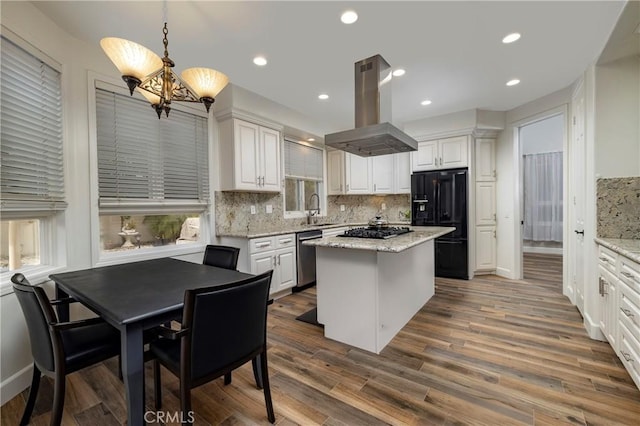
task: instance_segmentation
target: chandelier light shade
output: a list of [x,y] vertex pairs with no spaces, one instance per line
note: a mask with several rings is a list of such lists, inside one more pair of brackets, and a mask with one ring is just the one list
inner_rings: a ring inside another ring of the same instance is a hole
[[199,98],[205,105],[208,111],[215,98],[228,83],[228,77],[223,73],[207,68],[196,67],[184,70],[181,74],[182,80],[190,86],[196,93]]
[[106,54],[120,72],[132,95],[136,89],[149,101],[160,119],[163,110],[168,117],[172,101],[199,102],[204,103],[208,113],[216,97],[228,82],[228,78],[225,74],[212,69],[196,67],[187,69],[183,71],[180,78],[171,70],[175,65],[168,55],[167,23],[165,22],[163,30],[164,58],[160,57],[142,45],[124,39],[112,37],[103,38],[100,44]]

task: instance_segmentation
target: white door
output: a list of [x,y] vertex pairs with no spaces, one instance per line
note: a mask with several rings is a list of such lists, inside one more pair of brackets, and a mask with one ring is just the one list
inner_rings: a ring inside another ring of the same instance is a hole
[[343,188],[344,182],[344,151],[327,151],[327,165],[328,195],[335,195],[342,194],[344,190]]
[[438,168],[436,163],[438,155],[438,141],[425,141],[423,142],[419,142],[417,151],[411,152],[412,164],[412,171],[419,171],[432,170]]
[[494,270],[496,267],[496,226],[476,226],[476,270]]
[[476,182],[476,225],[496,225],[496,219],[495,182]]
[[468,164],[467,156],[468,150],[467,136],[461,136],[450,138],[439,140],[439,159],[438,164],[440,168],[447,168],[466,167]]
[[268,128],[260,127],[262,172],[261,173],[262,178],[261,185],[261,190],[268,190],[280,192],[280,136],[278,131]]
[[476,146],[475,160],[476,168],[476,181],[496,181],[495,164],[495,139],[476,139]]
[[571,301],[576,305],[580,312],[584,315],[584,283],[585,279],[584,268],[584,253],[585,249],[584,238],[585,184],[585,97],[582,83],[572,99],[572,129],[570,166],[571,180],[571,188],[569,193],[570,207],[572,212],[570,219],[573,227],[569,239],[569,273],[570,277],[566,292]]
[[373,186],[373,193],[393,193],[393,185],[394,179],[393,174],[395,157],[391,154],[389,155],[384,155],[371,157],[372,180]]
[[395,159],[395,169],[394,176],[395,182],[394,193],[400,194],[405,193],[409,194],[411,191],[411,161],[409,151],[404,153],[399,153],[394,155]]
[[370,159],[367,157],[362,157],[349,153],[345,153],[346,173],[346,192],[349,194],[368,194],[372,193]]
[[274,251],[267,251],[269,252],[259,253],[251,255],[251,273],[257,275],[265,272],[269,270],[274,269]]
[[281,249],[276,252],[276,260],[278,272],[278,280],[272,282],[271,291],[274,292],[280,291],[295,286],[296,282],[296,276],[295,247],[289,247],[291,248]]
[[258,159],[260,154],[259,139],[259,126],[239,120],[234,120],[234,127],[235,153],[235,189],[257,189],[259,185],[260,168]]

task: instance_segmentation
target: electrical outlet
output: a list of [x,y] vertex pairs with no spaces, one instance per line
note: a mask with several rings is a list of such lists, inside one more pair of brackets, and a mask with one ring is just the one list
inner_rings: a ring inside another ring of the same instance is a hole
[[272,214],[273,210],[273,209],[272,205],[266,205],[266,213],[268,214]]
[[345,211],[345,205],[340,205],[340,211],[343,212]]
[[250,208],[250,212],[252,215],[256,214],[256,209],[255,205],[251,205]]
[[381,210],[386,210],[386,203],[382,203],[381,206]]

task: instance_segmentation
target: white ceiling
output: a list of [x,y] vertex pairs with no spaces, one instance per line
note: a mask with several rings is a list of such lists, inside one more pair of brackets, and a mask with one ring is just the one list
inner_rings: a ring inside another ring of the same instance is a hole
[[[300,1],[268,2],[171,1],[167,3],[170,57],[175,61],[178,74],[185,68],[202,65],[227,73],[231,82],[312,117],[327,133],[352,128],[354,124],[354,62],[380,53],[394,68],[406,68],[406,75],[392,79],[393,123],[400,126],[407,121],[475,108],[504,111],[568,86],[599,56],[624,6],[624,1],[442,1],[349,1]],[[121,37],[142,44],[162,56],[163,2],[69,1],[33,2],[45,14],[74,36],[99,48],[99,39],[108,36]],[[339,16],[346,9],[354,9],[360,16],[355,24],[343,25]],[[501,41],[502,37],[515,30],[523,35],[518,42],[505,46]],[[269,60],[267,67],[259,68],[251,61],[259,53]],[[521,79],[519,86],[507,87],[504,83],[513,78]],[[329,93],[329,100],[321,101],[316,97],[321,93]],[[434,101],[429,107],[419,105],[424,98]]]

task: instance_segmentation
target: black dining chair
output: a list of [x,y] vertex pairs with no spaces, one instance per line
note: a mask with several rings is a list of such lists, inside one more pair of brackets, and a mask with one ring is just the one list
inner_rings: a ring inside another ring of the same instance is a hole
[[204,253],[203,264],[227,269],[236,270],[240,249],[236,247],[217,245],[207,245]]
[[161,338],[151,343],[149,350],[154,357],[154,380],[156,409],[160,411],[162,403],[160,363],[180,379],[180,396],[182,413],[191,413],[191,389],[197,387],[226,374],[250,361],[259,360],[262,384],[269,423],[274,423],[275,419],[272,403],[268,376],[266,331],[267,317],[267,301],[273,271],[271,270],[260,275],[228,285],[187,290],[184,297],[183,320],[180,330],[162,329]]
[[34,360],[32,381],[29,394],[20,425],[28,425],[35,404],[42,373],[54,378],[54,396],[50,425],[55,426],[60,425],[63,412],[66,376],[76,371],[120,354],[120,333],[100,318],[93,318],[67,322],[59,322],[52,306],[75,302],[74,298],[68,297],[63,299],[49,300],[43,288],[31,285],[22,273],[12,275],[11,279],[14,291],[25,317],[31,344],[31,349]]

